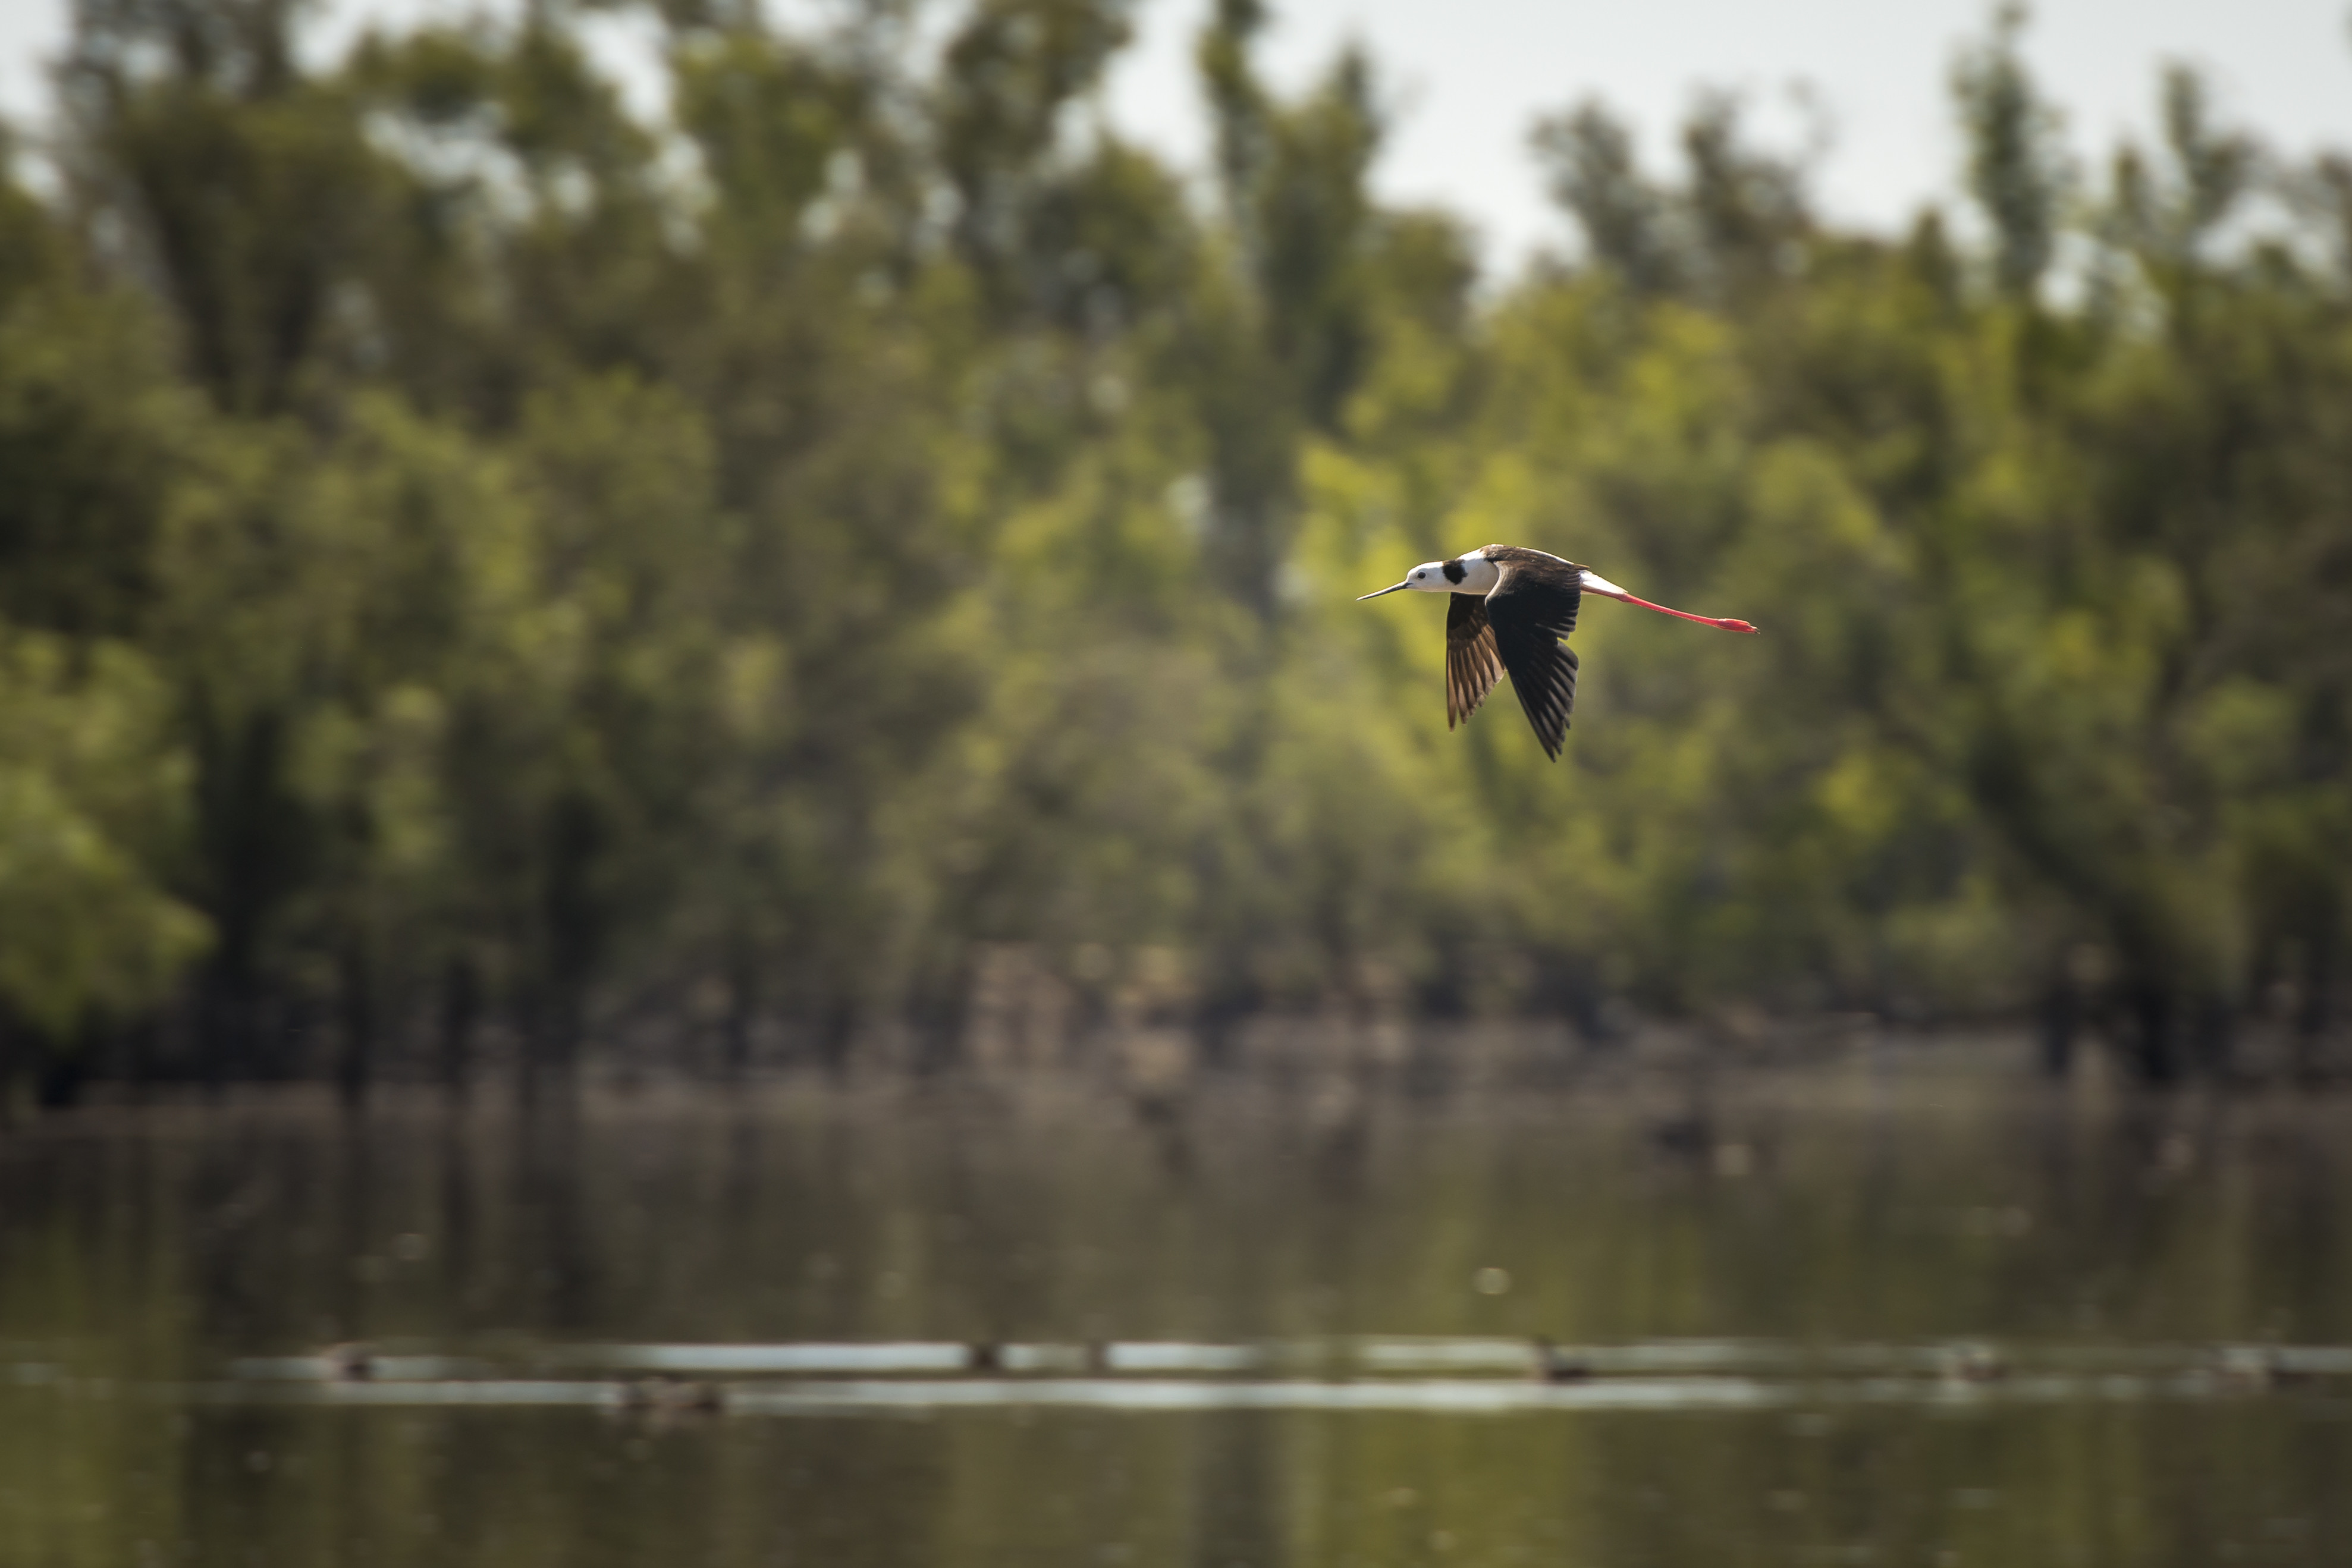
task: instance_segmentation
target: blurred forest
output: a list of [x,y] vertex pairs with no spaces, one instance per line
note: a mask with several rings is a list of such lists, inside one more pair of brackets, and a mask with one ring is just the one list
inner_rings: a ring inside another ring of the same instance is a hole
[[[506,20],[370,36],[331,63],[299,48],[297,0],[80,0],[50,122],[16,131],[0,238],[0,1078],[63,1099],[90,1074],[155,1081],[560,1079],[624,1039],[694,1070],[950,1068],[1010,1009],[1070,1052],[1139,1023],[1180,1031],[1211,1064],[1248,1019],[1561,1018],[1602,1041],[1645,1019],[2033,1020],[2060,1068],[2079,1036],[2151,1083],[2252,1069],[2325,1076],[2340,1030],[2352,853],[2352,158],[2284,159],[2230,125],[2187,70],[2160,80],[2163,142],[2080,162],[1999,14],[1951,70],[1968,165],[1904,236],[1842,231],[1814,209],[1807,158],[1759,141],[1736,96],[1700,99],[1670,157],[1646,161],[1605,102],[1567,105],[1530,137],[1574,244],[1512,278],[1486,277],[1462,218],[1383,204],[1369,185],[1391,110],[1373,61],[1349,52],[1297,97],[1260,75],[1261,0],[1218,0],[1196,54],[1215,133],[1213,169],[1173,169],[1106,124],[1097,87],[1133,26],[1125,0],[860,0],[815,30],[781,29],[751,0],[659,0],[667,118],[634,117],[586,41],[609,17],[545,0]],[[1411,564],[1497,540],[1551,549],[1653,597],[1763,625],[1743,640],[1594,602],[1577,637],[1587,678],[1565,760],[1548,764],[1509,699],[1449,735],[1433,604],[1353,601]]]

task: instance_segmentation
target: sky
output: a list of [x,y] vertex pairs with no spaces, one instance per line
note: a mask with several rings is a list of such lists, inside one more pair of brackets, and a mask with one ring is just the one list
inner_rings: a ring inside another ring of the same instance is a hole
[[[1569,231],[1545,198],[1526,140],[1536,117],[1595,94],[1632,120],[1654,167],[1666,168],[1675,130],[1701,88],[1728,88],[1748,95],[1760,135],[1793,149],[1818,122],[1831,138],[1817,172],[1817,197],[1830,217],[1886,230],[1904,225],[1923,202],[1949,196],[1958,159],[1947,85],[1955,49],[1987,28],[1989,0],[1273,0],[1277,20],[1262,57],[1270,77],[1288,89],[1306,85],[1349,39],[1370,47],[1396,114],[1394,134],[1375,182],[1388,200],[1441,204],[1474,221],[1494,261],[1507,267],[1537,246],[1564,245]],[[2151,139],[2158,72],[2168,59],[2192,63],[2210,74],[2224,112],[2290,153],[2352,145],[2352,0],[2042,0],[2033,6],[2024,50],[2049,96],[2064,108],[2076,151],[2103,157],[2123,135]],[[1190,56],[1208,0],[1139,0],[1139,41],[1118,66],[1106,99],[1113,123],[1191,169],[1202,167],[1206,138]],[[0,112],[21,121],[38,113],[45,96],[41,62],[61,45],[70,0],[0,0]],[[453,0],[323,0],[322,48],[352,36],[365,20],[455,15]],[[629,21],[602,23],[606,56],[648,96],[654,78]]]

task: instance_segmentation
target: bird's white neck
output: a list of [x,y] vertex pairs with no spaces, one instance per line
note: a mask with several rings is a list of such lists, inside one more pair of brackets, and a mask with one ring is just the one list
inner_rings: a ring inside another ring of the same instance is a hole
[[[1491,591],[1499,580],[1500,569],[1481,552],[1472,552],[1446,564],[1450,567],[1458,566],[1463,570],[1459,582],[1449,581],[1450,591],[1483,596]],[[1446,574],[1450,580],[1454,574],[1449,570]]]

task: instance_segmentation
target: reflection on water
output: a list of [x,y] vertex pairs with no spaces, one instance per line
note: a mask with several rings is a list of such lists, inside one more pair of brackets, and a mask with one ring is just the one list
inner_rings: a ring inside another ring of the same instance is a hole
[[2340,1562],[2352,1466],[2352,1110],[2253,1104],[2094,1109],[1999,1092],[1821,1079],[1717,1095],[1704,1140],[1627,1099],[1364,1100],[1337,1124],[1307,1101],[1236,1090],[1141,1127],[1125,1104],[1065,1090],[596,1101],[561,1119],[394,1109],[353,1124],[300,1106],[97,1112],[0,1139],[0,1563],[2186,1563]]

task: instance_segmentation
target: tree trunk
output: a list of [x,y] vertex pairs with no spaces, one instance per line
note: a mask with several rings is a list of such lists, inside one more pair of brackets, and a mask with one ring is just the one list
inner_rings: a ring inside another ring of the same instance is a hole
[[2174,999],[2162,982],[2143,978],[2129,983],[2126,1005],[2132,1036],[2128,1042],[2128,1061],[2136,1077],[2146,1086],[2168,1088],[2178,1081],[2179,1067],[2172,1037],[2175,1011]]
[[846,1078],[856,1041],[857,1019],[855,1004],[846,997],[838,993],[825,997],[815,1012],[815,1046],[819,1062],[829,1080],[837,1084]]
[[2216,1082],[2226,1079],[2233,1064],[2236,1011],[2226,998],[2210,991],[2195,999],[2190,1040],[2192,1065],[2200,1076]]
[[2044,994],[2041,1013],[2040,1054],[2042,1073],[2053,1082],[2063,1082],[2071,1078],[2076,1041],[2082,1020],[2081,997],[2072,976],[2065,972],[2064,958]]
[[540,1101],[545,1059],[547,1054],[548,1009],[543,985],[530,985],[518,1005],[516,1019],[515,1098],[518,1107],[529,1112]]
[[149,1017],[131,1023],[121,1034],[121,1071],[132,1100],[143,1103],[154,1075],[156,1050],[162,1024],[158,1018]]
[[371,1087],[377,1031],[374,967],[363,936],[353,936],[347,945],[342,961],[342,1025],[335,1076],[339,1099],[347,1112],[363,1108]]
[[2316,1085],[2325,1075],[2322,1056],[2325,1038],[2331,1021],[2331,992],[2338,936],[2338,912],[2332,901],[2313,922],[2305,942],[2305,971],[2295,1030],[2294,1065],[2297,1077],[2306,1085]]
[[68,1109],[79,1102],[87,1074],[88,1040],[77,1038],[63,1050],[37,1050],[35,1054],[37,1079],[37,1103],[44,1110]]
[[436,1074],[444,1092],[452,1103],[463,1103],[470,1089],[471,1048],[479,1005],[478,980],[471,961],[459,956],[449,961],[444,978],[436,1067]]
[[759,1000],[759,969],[748,943],[739,943],[730,967],[729,1009],[722,1026],[722,1075],[730,1082],[741,1082],[748,1074]]
[[969,949],[960,944],[955,957],[918,983],[906,1013],[914,1035],[916,1076],[928,1078],[962,1065],[973,976]]
[[243,1075],[256,1010],[248,977],[226,952],[226,942],[222,957],[210,967],[200,985],[196,1028],[199,1042],[200,1075],[208,1092],[217,1099],[230,1082]]
[[576,988],[560,980],[540,986],[524,1013],[518,1060],[518,1103],[526,1108],[535,1107],[551,1090],[560,1092],[573,1080],[583,1029],[584,999]]

